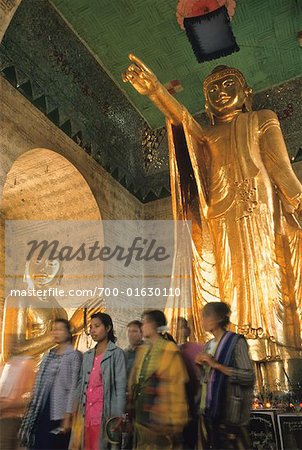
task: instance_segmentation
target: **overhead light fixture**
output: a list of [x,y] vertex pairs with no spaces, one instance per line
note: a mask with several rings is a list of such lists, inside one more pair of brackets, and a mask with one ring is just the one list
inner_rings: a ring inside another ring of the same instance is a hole
[[240,50],[235,39],[230,22],[230,17],[227,4],[231,5],[230,12],[233,15],[235,11],[235,1],[217,0],[180,0],[177,9],[177,18],[181,28],[185,30],[192,47],[194,53],[198,62],[208,61],[232,54],[232,53]]
[[185,18],[195,17],[207,14],[216,10],[223,6],[227,7],[227,12],[230,19],[234,16],[235,11],[236,7],[236,0],[179,0],[177,6],[176,14],[177,20],[181,29],[185,30],[184,23]]

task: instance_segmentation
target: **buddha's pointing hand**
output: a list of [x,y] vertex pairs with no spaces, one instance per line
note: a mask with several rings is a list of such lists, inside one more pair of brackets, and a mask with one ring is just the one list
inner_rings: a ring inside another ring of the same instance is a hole
[[124,82],[130,82],[133,86],[140,94],[145,95],[152,95],[156,91],[159,86],[159,82],[157,78],[153,72],[138,58],[132,54],[129,54],[129,58],[132,62],[126,71],[123,73],[122,78]]

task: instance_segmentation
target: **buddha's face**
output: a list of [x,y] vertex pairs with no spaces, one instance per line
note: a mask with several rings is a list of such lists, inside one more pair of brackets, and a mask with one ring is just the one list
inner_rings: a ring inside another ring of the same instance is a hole
[[53,260],[44,255],[41,259],[37,253],[32,256],[32,257],[27,265],[25,273],[25,280],[33,285],[37,289],[44,289],[58,284],[61,271],[61,262],[55,259]]
[[58,275],[60,267],[60,264],[58,260],[52,260],[46,259],[43,261],[37,261],[35,268],[35,273],[32,274],[33,277],[35,281],[35,284],[42,286],[47,285],[53,282],[56,276]]
[[239,80],[235,75],[228,74],[216,80],[209,83],[206,94],[207,99],[207,107],[210,112],[216,116],[221,116],[228,115],[238,110],[242,110],[246,97],[246,93]]

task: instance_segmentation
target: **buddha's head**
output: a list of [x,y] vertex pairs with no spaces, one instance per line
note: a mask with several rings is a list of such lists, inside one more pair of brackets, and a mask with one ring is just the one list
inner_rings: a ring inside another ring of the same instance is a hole
[[251,105],[252,89],[248,86],[242,73],[237,69],[224,66],[217,66],[205,79],[203,83],[203,89],[205,100],[205,109],[213,125],[215,117],[220,118],[231,115],[238,111],[251,110]]
[[27,283],[29,288],[43,289],[47,289],[51,287],[58,285],[63,275],[63,271],[62,262],[57,259],[50,258],[49,251],[41,255],[39,250],[35,251],[30,260],[26,262],[24,277],[24,281]]

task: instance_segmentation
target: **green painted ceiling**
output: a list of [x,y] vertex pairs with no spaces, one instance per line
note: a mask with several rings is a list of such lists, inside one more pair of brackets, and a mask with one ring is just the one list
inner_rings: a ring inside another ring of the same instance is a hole
[[152,128],[162,126],[164,122],[162,115],[146,98],[137,94],[131,86],[122,83],[121,74],[128,64],[127,56],[130,51],[143,59],[154,71],[163,84],[178,78],[185,90],[175,95],[193,114],[203,109],[201,90],[201,81],[217,64],[233,65],[243,71],[249,83],[256,92],[301,75],[302,71],[302,50],[298,45],[297,32],[301,30],[302,20],[302,2],[297,0],[237,0],[237,7],[232,23],[233,31],[241,50],[237,53],[208,63],[198,64],[194,56],[185,34],[178,26],[175,15],[177,0],[52,0],[53,4],[78,35],[109,74],[125,93]]

